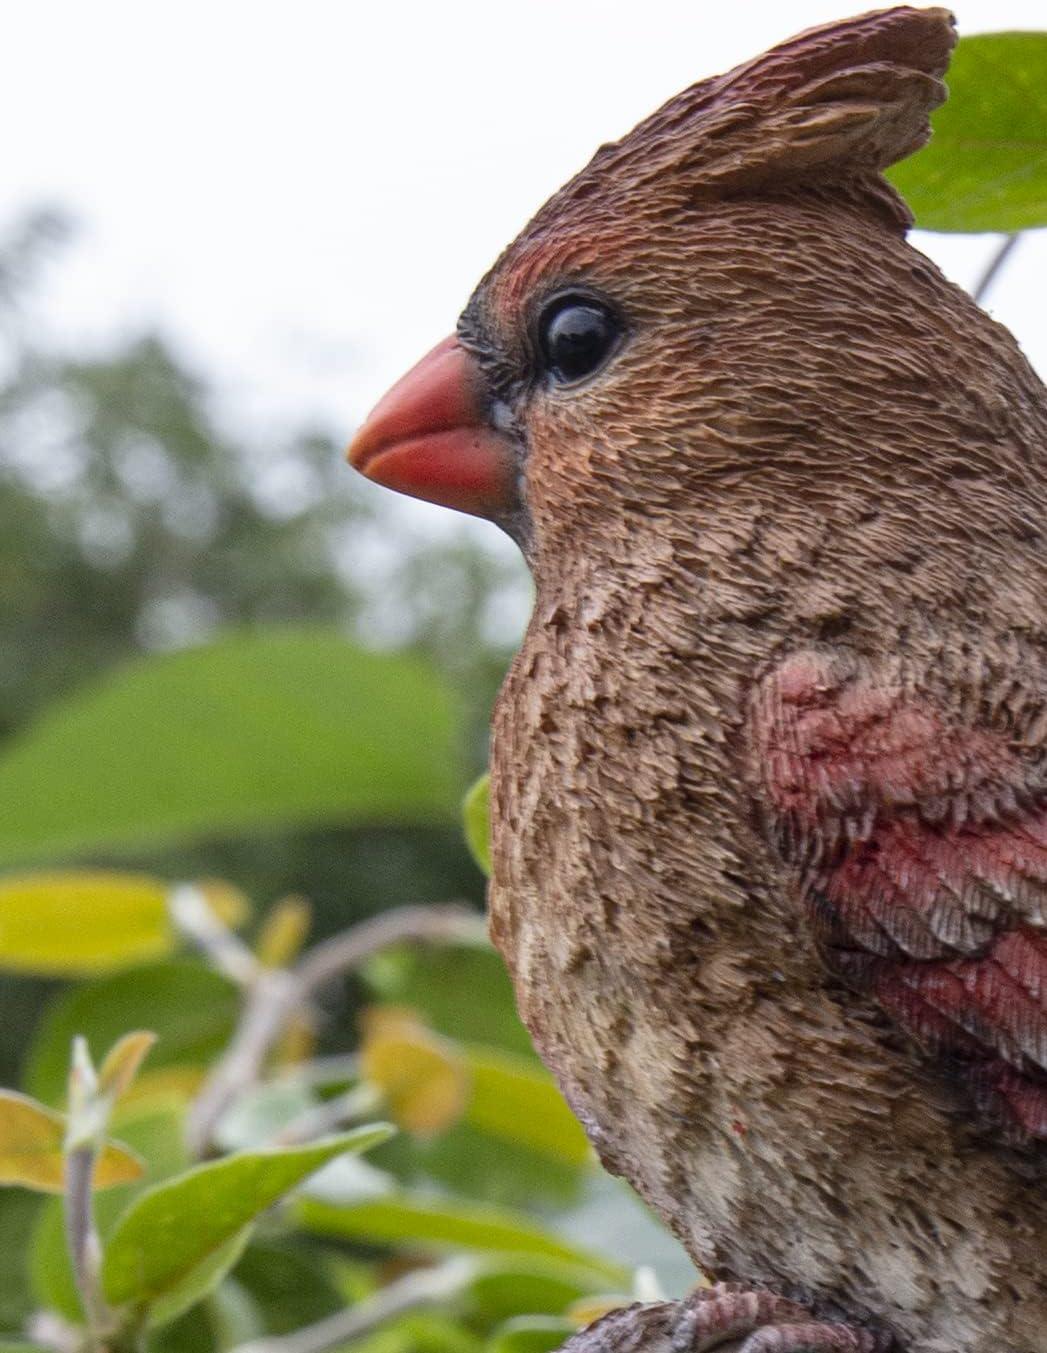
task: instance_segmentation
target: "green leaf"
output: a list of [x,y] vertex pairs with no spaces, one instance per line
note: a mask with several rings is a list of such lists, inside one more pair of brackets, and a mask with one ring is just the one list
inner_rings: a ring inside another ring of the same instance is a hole
[[467,1293],[470,1308],[487,1323],[496,1323],[517,1315],[540,1314],[559,1316],[572,1304],[585,1297],[590,1297],[604,1290],[605,1281],[587,1269],[575,1269],[567,1265],[530,1256],[527,1260],[516,1259],[513,1263],[494,1263],[474,1278]]
[[912,208],[918,227],[932,231],[1013,232],[1047,225],[1047,32],[999,32],[972,36],[959,41],[947,77],[950,98],[932,116],[933,137],[925,148],[887,173]]
[[70,989],[49,1008],[35,1034],[23,1079],[26,1091],[45,1102],[59,1104],[64,1101],[70,1044],[77,1033],[86,1036],[96,1053],[109,1048],[130,1029],[137,1028],[145,1019],[159,1040],[150,1055],[150,1068],[206,1063],[226,1044],[232,1032],[239,1006],[239,992],[232,983],[195,960],[183,959],[123,971]]
[[107,1300],[116,1306],[125,1303],[145,1304],[167,1295],[243,1230],[249,1223],[324,1164],[347,1151],[360,1152],[385,1139],[392,1129],[381,1123],[304,1147],[242,1153],[192,1170],[144,1192],[120,1219],[107,1245],[102,1272],[102,1285]]
[[22,1328],[33,1309],[33,1295],[29,1287],[26,1238],[32,1233],[43,1200],[37,1195],[18,1190],[4,1190],[0,1195],[0,1255],[5,1256],[0,1268],[0,1328],[10,1330]]
[[464,1249],[483,1252],[540,1255],[591,1271],[617,1284],[628,1281],[627,1272],[615,1263],[570,1245],[537,1225],[526,1216],[462,1200],[402,1193],[346,1204],[332,1204],[304,1196],[296,1205],[295,1216],[304,1228],[318,1234],[421,1251]]
[[547,1316],[531,1315],[521,1315],[508,1320],[495,1331],[486,1345],[485,1353],[549,1353],[558,1348],[577,1331],[576,1326],[567,1320]]
[[580,1125],[549,1076],[532,1062],[490,1049],[473,1046],[467,1050],[466,1065],[470,1074],[472,1093],[466,1109],[466,1119],[478,1129],[577,1167],[589,1165],[593,1160],[592,1150]]
[[242,1256],[251,1235],[252,1226],[246,1225],[191,1269],[160,1296],[149,1302],[147,1328],[158,1328],[168,1324],[195,1306],[214,1291]]
[[489,808],[490,778],[487,773],[476,780],[466,794],[462,808],[465,839],[475,862],[485,875],[490,877],[492,870],[490,843],[490,813]]
[[62,857],[77,852],[119,852],[185,841],[204,835],[303,823],[419,822],[451,819],[457,799],[456,708],[444,684],[422,662],[400,655],[362,653],[332,629],[276,627],[234,634],[208,646],[139,661],[53,707],[0,755],[0,862]]
[[338,1353],[387,1353],[482,1353],[483,1343],[463,1322],[451,1318],[444,1312],[437,1310],[425,1310],[410,1313],[384,1323],[375,1331],[344,1346]]

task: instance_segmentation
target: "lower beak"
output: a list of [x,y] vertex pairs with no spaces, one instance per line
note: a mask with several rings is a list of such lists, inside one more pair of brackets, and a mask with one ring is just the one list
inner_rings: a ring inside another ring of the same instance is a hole
[[492,427],[483,409],[483,384],[475,362],[453,336],[440,343],[390,389],[365,421],[348,448],[348,459],[355,468],[379,484],[416,497],[483,517],[502,518],[512,510],[515,488],[514,446],[508,437]]

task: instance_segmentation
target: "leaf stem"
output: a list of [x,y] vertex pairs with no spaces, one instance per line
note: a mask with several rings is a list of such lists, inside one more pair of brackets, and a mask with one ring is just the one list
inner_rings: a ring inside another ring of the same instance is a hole
[[65,1218],[67,1242],[72,1269],[92,1340],[97,1341],[110,1316],[101,1291],[100,1276],[102,1250],[93,1210],[93,1181],[97,1150],[95,1143],[87,1143],[70,1150],[66,1156]]

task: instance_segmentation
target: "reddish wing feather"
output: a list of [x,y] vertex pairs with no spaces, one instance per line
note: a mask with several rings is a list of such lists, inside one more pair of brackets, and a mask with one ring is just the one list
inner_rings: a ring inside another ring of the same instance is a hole
[[771,834],[784,857],[797,868],[800,892],[830,964],[851,983],[870,993],[917,1042],[961,1069],[979,1102],[1014,1138],[1047,1136],[1047,801],[1032,790],[1029,764],[1001,733],[956,725],[897,674],[863,671],[852,657],[803,652],[788,659],[759,684],[750,715],[751,746]]

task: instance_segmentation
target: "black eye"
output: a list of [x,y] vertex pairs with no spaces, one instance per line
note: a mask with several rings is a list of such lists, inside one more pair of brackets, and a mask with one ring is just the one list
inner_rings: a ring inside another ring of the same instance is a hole
[[575,295],[558,297],[549,304],[539,317],[538,336],[544,366],[557,384],[566,385],[575,383],[593,374],[602,367],[617,346],[622,330],[620,320],[610,307],[595,298]]

